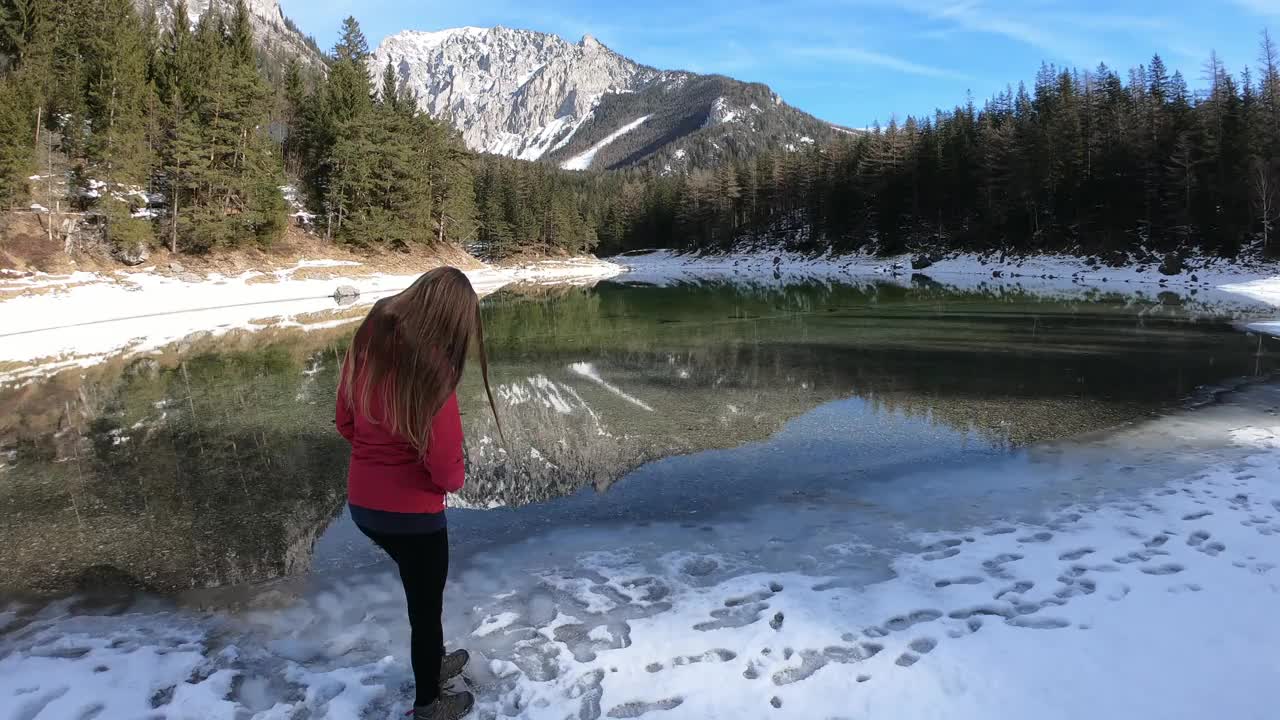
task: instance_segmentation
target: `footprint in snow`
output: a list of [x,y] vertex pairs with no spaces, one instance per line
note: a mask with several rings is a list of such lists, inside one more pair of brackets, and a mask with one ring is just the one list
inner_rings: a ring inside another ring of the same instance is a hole
[[904,616],[897,616],[890,619],[885,622],[883,627],[890,631],[896,632],[905,630],[917,624],[935,621],[942,617],[944,614],[936,610],[929,609],[916,611]]
[[943,579],[935,582],[935,587],[940,588],[945,588],[954,585],[968,585],[979,584],[983,582],[981,578],[969,576],[952,579]]
[[1211,557],[1215,557],[1227,549],[1223,543],[1214,541],[1206,543],[1197,548],[1201,552]]
[[1148,566],[1141,567],[1141,571],[1145,574],[1159,576],[1177,574],[1184,570],[1183,566],[1176,563],[1167,563],[1162,565]]
[[975,617],[971,617],[966,620],[964,629],[953,629],[948,632],[948,636],[954,639],[962,638],[966,635],[973,634],[980,630],[983,626],[983,621],[979,618]]
[[1034,583],[1030,581],[1019,581],[1013,585],[1005,588],[994,595],[993,599],[1000,600],[1005,596],[1010,594],[1019,595],[1026,593],[1034,587]]
[[1066,561],[1075,561],[1095,552],[1094,548],[1086,547],[1063,553],[1059,556],[1059,560]]
[[925,553],[921,556],[924,561],[936,561],[950,558],[960,554],[960,550],[953,548],[948,548],[948,549]]
[[828,664],[827,656],[811,651],[803,651],[801,655],[801,663],[799,667],[788,668],[773,674],[772,681],[775,685],[780,687],[802,681],[810,677]]
[[1071,623],[1065,619],[1048,617],[1034,617],[1023,615],[1005,620],[1007,624],[1021,628],[1046,630],[1051,629],[1059,629],[1069,627]]
[[616,706],[608,712],[608,717],[617,719],[638,718],[650,712],[669,711],[683,704],[683,698],[674,697],[653,702],[633,701]]

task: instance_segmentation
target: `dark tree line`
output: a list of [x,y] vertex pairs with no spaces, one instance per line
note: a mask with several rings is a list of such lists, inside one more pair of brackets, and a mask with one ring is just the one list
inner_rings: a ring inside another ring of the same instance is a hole
[[1180,72],[1169,73],[1159,56],[1122,77],[1104,65],[1087,72],[1042,66],[1033,87],[1009,88],[978,109],[972,103],[923,119],[911,118],[863,133],[846,134],[830,145],[773,153],[675,178],[649,177],[629,182],[605,216],[601,242],[610,249],[668,246],[705,250],[725,249],[745,238],[787,239],[796,249],[847,251],[868,248],[884,253],[937,248],[1026,251],[1063,250],[1104,255],[1137,250],[1155,253],[1201,250],[1230,257],[1255,244],[1276,255],[1275,226],[1280,214],[1280,58],[1268,34],[1263,33],[1258,68],[1232,77],[1214,55],[1205,66],[1206,90],[1193,96]]

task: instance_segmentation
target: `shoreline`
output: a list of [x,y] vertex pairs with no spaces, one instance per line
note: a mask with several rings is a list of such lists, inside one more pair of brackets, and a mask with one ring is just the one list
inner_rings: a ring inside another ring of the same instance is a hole
[[[253,270],[230,276],[216,273],[200,278],[176,276],[153,267],[109,272],[75,272],[64,275],[0,271],[0,383],[22,382],[71,368],[91,366],[119,353],[145,354],[198,333],[218,335],[235,330],[254,331],[291,326],[313,331],[353,322],[352,310],[367,306],[380,297],[404,289],[422,273],[440,264],[425,266],[408,275],[361,271],[363,264],[351,260],[300,259],[291,267],[266,272]],[[463,269],[482,297],[513,283],[590,284],[622,273],[620,265],[589,257]],[[355,288],[359,296],[341,302],[334,297],[340,287]]]
[[[159,263],[136,269],[58,274],[0,270],[0,382],[13,385],[69,369],[95,365],[119,353],[146,354],[196,334],[219,335],[236,330],[250,332],[276,328],[326,329],[352,322],[357,311],[384,295],[399,291],[443,259],[425,260],[410,273],[386,270],[377,261],[298,257],[291,265],[231,274],[177,272]],[[513,283],[586,284],[623,276],[627,282],[659,285],[716,280],[768,285],[795,282],[847,282],[936,283],[953,289],[1027,293],[1049,297],[1085,299],[1099,292],[1146,296],[1238,319],[1244,330],[1280,336],[1280,262],[1239,263],[1192,257],[1183,273],[1163,276],[1153,264],[1108,268],[1078,257],[1061,255],[1002,257],[955,252],[914,270],[911,254],[887,258],[861,254],[812,256],[767,249],[711,255],[680,254],[666,249],[600,259],[590,256],[463,268],[481,296]],[[360,293],[353,301],[337,302],[334,292],[347,285]]]
[[1082,299],[1097,292],[1159,297],[1166,292],[1179,296],[1177,301],[1213,312],[1275,315],[1271,317],[1251,317],[1245,324],[1246,329],[1280,336],[1280,261],[1235,263],[1216,259],[1191,258],[1184,272],[1174,275],[1162,275],[1153,263],[1116,267],[1099,266],[1077,256],[1049,255],[996,258],[969,253],[953,253],[913,270],[913,255],[882,257],[862,254],[809,256],[787,251],[762,249],[749,251],[702,255],[662,250],[634,253],[607,258],[625,267],[628,282],[662,285],[696,281],[717,280],[774,285],[789,282],[825,282],[876,281],[903,284],[934,282],[956,290],[1018,291],[1049,297]]

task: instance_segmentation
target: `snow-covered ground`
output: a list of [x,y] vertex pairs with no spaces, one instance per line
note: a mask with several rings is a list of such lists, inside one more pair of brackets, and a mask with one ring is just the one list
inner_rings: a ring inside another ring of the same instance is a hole
[[[1156,297],[1162,292],[1174,292],[1190,305],[1227,312],[1239,309],[1280,306],[1280,263],[1237,264],[1212,260],[1194,260],[1185,272],[1172,276],[1162,275],[1155,264],[1116,268],[1094,266],[1076,256],[1054,255],[1002,259],[957,253],[919,270],[912,270],[912,256],[885,258],[866,255],[830,255],[814,257],[781,251],[761,251],[712,255],[677,254],[667,250],[610,258],[626,268],[628,282],[663,284],[714,279],[742,282],[840,281],[876,279],[909,283],[917,272],[956,290],[1008,289],[1056,297],[1083,297],[1099,291]],[[1260,331],[1275,331],[1277,323],[1261,322],[1251,327]]]
[[[727,718],[865,718],[983,720],[1274,718],[1280,595],[1280,390],[1268,385],[1243,392],[1247,400],[1156,420],[1113,435],[1037,447],[1018,455],[941,468],[919,468],[831,493],[822,487],[763,501],[747,511],[649,523],[621,521],[541,530],[525,540],[459,559],[447,594],[447,639],[474,652],[468,675],[480,699],[479,718]],[[411,700],[403,599],[391,572],[384,568],[329,580],[295,598],[269,591],[240,612],[186,611],[158,605],[73,611],[71,601],[36,610],[0,610],[0,718],[334,718],[395,718]],[[701,462],[697,456],[671,459],[652,472],[683,472]],[[749,453],[778,452],[772,441]],[[822,409],[809,422],[831,424]]]
[[[292,268],[266,273],[254,271],[231,277],[212,275],[194,283],[145,269],[104,274],[80,272],[65,276],[0,274],[0,338],[0,362],[28,363],[19,369],[0,374],[0,383],[44,375],[62,368],[91,365],[123,351],[142,352],[154,350],[198,332],[221,333],[237,329],[250,330],[293,325],[311,329],[327,327],[350,320],[323,320],[322,315],[342,311],[332,297],[339,286],[353,286],[361,292],[356,304],[367,304],[409,285],[417,275],[377,275],[341,277],[343,268],[357,264],[349,261],[303,260]],[[487,294],[513,282],[591,282],[618,274],[623,268],[612,263],[589,259],[544,262],[508,268],[489,267],[467,272],[478,293]],[[327,279],[293,277],[300,268],[330,267],[338,277]],[[308,316],[304,325],[298,316]]]

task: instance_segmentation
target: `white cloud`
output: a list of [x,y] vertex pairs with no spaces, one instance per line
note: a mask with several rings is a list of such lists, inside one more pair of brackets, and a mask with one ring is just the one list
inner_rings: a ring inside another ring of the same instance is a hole
[[[1045,52],[1050,58],[1089,65],[1108,58],[1108,43],[1116,40],[1108,34],[1126,35],[1131,34],[1148,35],[1169,30],[1169,23],[1162,16],[1104,12],[1082,12],[1077,3],[1041,2],[1006,2],[997,7],[983,0],[895,0],[891,6],[944,25],[949,30],[1000,36]],[[1280,6],[1280,0],[1237,0],[1237,1]],[[943,35],[946,30],[934,30],[936,34]]]
[[873,66],[919,76],[965,80],[971,79],[962,73],[944,68],[921,64],[905,59],[866,49],[851,47],[809,47],[795,49],[790,52],[796,56],[820,59],[857,65]]
[[1268,16],[1280,16],[1280,0],[1233,0],[1235,4],[1244,9],[1259,15]]

